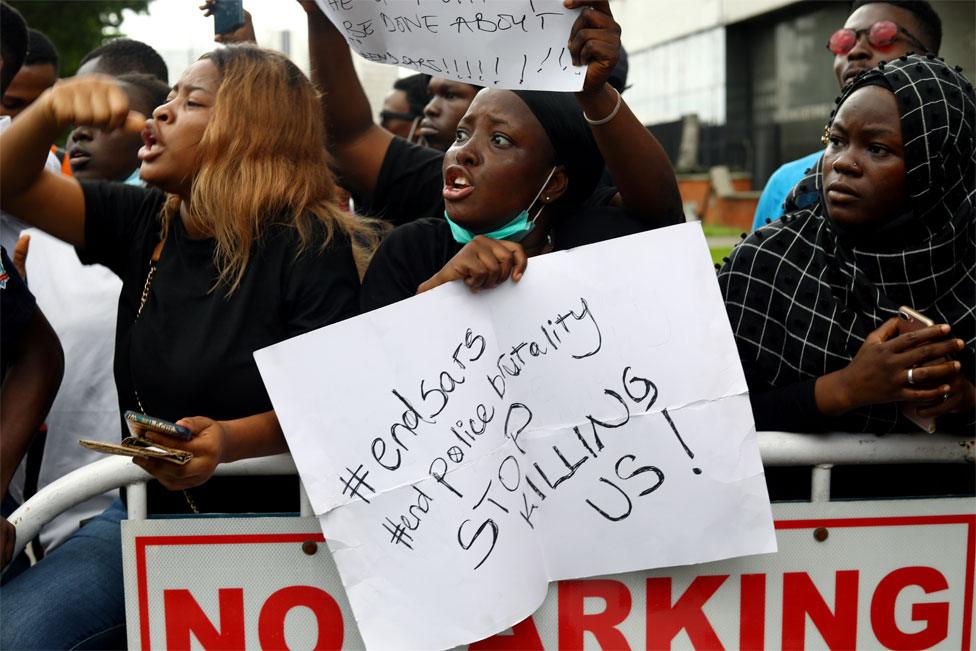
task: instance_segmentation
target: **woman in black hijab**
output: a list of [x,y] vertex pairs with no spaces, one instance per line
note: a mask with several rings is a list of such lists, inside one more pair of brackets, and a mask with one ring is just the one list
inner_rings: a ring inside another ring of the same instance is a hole
[[[976,152],[973,132],[976,115],[972,84],[936,58],[911,55],[864,73],[844,92],[825,134],[826,151],[815,171],[794,188],[786,217],[753,233],[734,250],[718,277],[749,384],[757,428],[799,431],[830,429],[867,432],[919,431],[913,420],[938,417],[938,430],[972,432],[976,391],[973,386],[976,357],[976,228],[973,215],[976,192]],[[900,306],[910,306],[937,324],[908,334],[898,317]]]

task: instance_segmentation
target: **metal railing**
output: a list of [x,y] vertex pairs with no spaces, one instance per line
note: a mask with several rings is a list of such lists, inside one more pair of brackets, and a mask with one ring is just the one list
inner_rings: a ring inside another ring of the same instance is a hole
[[[880,437],[869,434],[803,434],[780,432],[759,432],[757,437],[764,466],[812,466],[811,502],[824,502],[830,500],[830,473],[834,465],[923,463],[975,463],[976,459],[976,440],[969,438],[940,434],[897,434]],[[74,471],[45,487],[14,512],[9,520],[17,530],[16,554],[38,534],[41,528],[61,512],[96,495],[123,486],[127,487],[128,519],[145,519],[147,515],[146,482],[153,477],[125,457],[108,457]],[[275,456],[249,459],[218,466],[215,474],[221,476],[287,475],[297,473],[294,463],[289,453]],[[302,487],[300,516],[312,516],[313,511]]]

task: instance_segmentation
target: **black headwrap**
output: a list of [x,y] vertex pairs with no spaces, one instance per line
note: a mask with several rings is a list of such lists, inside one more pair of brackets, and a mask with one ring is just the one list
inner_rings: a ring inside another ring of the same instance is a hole
[[[951,324],[954,336],[967,342],[959,357],[966,377],[973,382],[976,359],[976,149],[973,142],[976,111],[972,85],[960,74],[936,58],[912,55],[880,66],[859,76],[840,98],[839,105],[865,85],[880,85],[896,95],[902,131],[909,206],[901,217],[877,228],[870,238],[852,237],[830,220],[822,195],[821,163],[793,189],[783,218],[753,233],[734,250],[718,277],[747,377],[753,390],[783,387],[833,372],[848,365],[868,334],[894,315],[902,304],[911,306],[935,321]],[[852,411],[838,425],[850,431],[918,430],[902,417],[896,404],[883,404]],[[972,429],[969,422],[955,425]]]
[[591,195],[601,177],[605,164],[591,131],[584,119],[579,105],[572,93],[515,90],[516,95],[525,103],[544,129],[556,154],[557,163],[565,166],[569,180],[567,191],[555,205],[564,205],[568,207],[576,207]]

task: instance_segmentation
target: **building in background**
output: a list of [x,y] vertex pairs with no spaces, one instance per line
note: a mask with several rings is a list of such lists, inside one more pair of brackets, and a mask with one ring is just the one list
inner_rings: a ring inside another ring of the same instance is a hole
[[[696,112],[702,124],[698,164],[703,168],[723,164],[752,174],[754,187],[762,187],[769,175],[782,163],[804,156],[819,147],[824,126],[839,91],[832,70],[832,56],[824,46],[830,34],[845,23],[850,3],[827,0],[697,0],[688,3],[659,0],[613,0],[612,9],[623,30],[623,41],[629,54],[628,102],[642,122],[649,125],[676,160],[681,117]],[[941,55],[950,63],[963,66],[971,80],[976,72],[976,3],[968,0],[933,0],[933,6],[943,20],[944,35]]]

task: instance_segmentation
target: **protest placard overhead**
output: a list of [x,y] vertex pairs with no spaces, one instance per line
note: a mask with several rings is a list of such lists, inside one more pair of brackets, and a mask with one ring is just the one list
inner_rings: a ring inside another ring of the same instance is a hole
[[583,85],[585,68],[573,66],[567,46],[571,29],[580,10],[567,10],[560,0],[465,0],[461,3],[437,0],[316,0],[318,5],[338,29],[354,50],[369,61],[406,67],[434,76],[486,87],[562,91],[579,91]]
[[681,225],[532,259],[522,281],[473,295],[459,282],[259,351],[255,355],[310,499],[337,564],[366,645],[378,648],[445,648],[487,637],[523,619],[541,604],[550,581],[710,561],[776,550],[770,507],[743,373],[700,226]]

